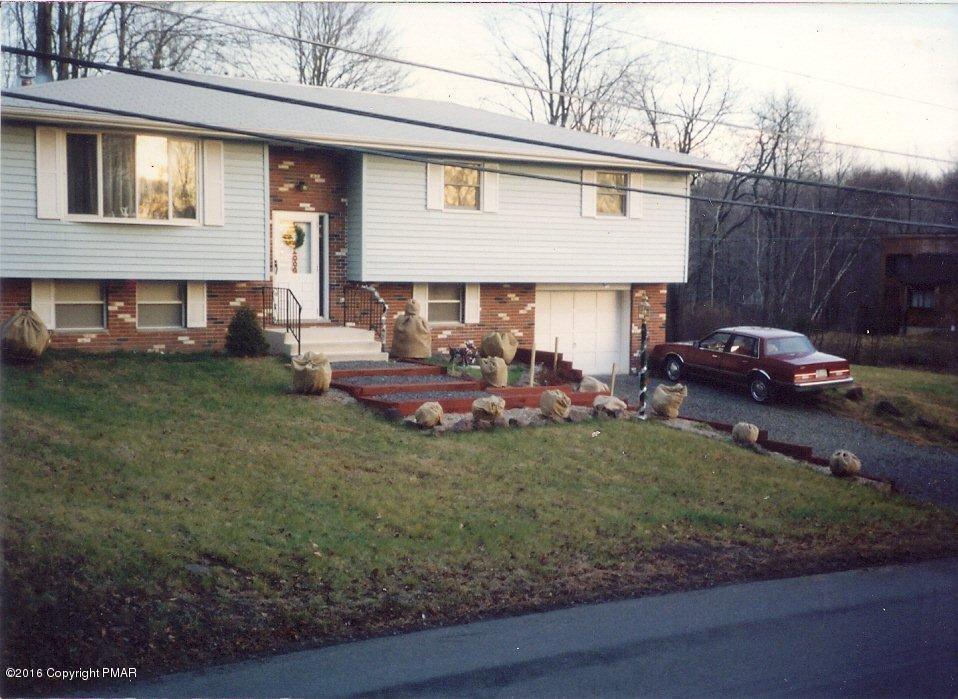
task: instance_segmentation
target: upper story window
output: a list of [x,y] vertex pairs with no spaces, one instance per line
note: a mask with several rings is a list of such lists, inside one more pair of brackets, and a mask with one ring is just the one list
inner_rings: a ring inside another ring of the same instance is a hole
[[628,186],[628,173],[606,172],[596,172],[597,193],[596,198],[596,210],[598,215],[617,216],[626,216],[627,198],[627,191],[615,188],[619,187],[624,188]]
[[443,170],[443,193],[444,209],[461,209],[478,210],[480,206],[480,173],[478,169],[446,165]]
[[101,217],[107,219],[163,220],[193,221],[197,219],[197,197],[198,141],[156,135],[111,133],[66,133],[67,210],[69,215]]

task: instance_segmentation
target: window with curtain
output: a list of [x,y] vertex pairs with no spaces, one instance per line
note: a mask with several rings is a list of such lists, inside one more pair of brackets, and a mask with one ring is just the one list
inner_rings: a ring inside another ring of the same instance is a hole
[[444,166],[444,207],[451,209],[469,209],[478,210],[480,205],[480,173],[478,169],[455,166]]
[[428,284],[428,321],[433,322],[441,322],[459,323],[463,322],[464,284]]
[[142,328],[181,328],[185,326],[186,297],[185,284],[180,282],[137,282],[137,327]]
[[597,215],[626,216],[627,192],[616,187],[628,187],[628,173],[604,172],[598,172],[596,178],[598,184],[596,201]]
[[57,330],[86,330],[103,329],[105,325],[105,300],[102,283],[98,281],[74,280],[57,280],[54,285],[54,325]]
[[104,132],[99,134],[67,133],[67,169],[68,213],[98,216],[108,219],[169,220],[197,220],[198,142],[190,139],[177,139],[154,135]]

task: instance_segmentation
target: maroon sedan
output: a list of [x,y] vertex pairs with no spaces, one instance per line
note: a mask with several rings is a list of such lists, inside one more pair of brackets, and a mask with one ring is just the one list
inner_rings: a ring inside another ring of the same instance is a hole
[[700,341],[675,342],[660,344],[653,348],[650,357],[653,366],[661,368],[669,380],[676,381],[687,375],[738,383],[747,386],[749,395],[757,402],[766,402],[775,391],[790,392],[811,392],[853,383],[849,363],[843,358],[818,352],[807,337],[799,333],[771,328],[742,326],[718,329]]

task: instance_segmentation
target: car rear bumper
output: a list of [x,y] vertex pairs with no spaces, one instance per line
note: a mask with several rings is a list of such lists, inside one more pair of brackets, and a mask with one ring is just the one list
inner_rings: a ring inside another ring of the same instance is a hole
[[854,383],[853,377],[847,377],[845,378],[804,383],[787,383],[779,384],[779,388],[785,389],[794,393],[808,393],[833,388],[850,385]]

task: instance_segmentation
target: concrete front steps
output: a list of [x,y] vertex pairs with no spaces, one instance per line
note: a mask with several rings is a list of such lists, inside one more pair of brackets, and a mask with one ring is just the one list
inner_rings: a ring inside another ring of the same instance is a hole
[[[376,339],[374,331],[329,324],[303,325],[301,336],[301,352],[318,352],[324,354],[331,362],[362,361],[386,362],[389,356],[382,351],[381,343]],[[282,327],[267,327],[266,334],[271,353],[280,355],[293,356],[297,354],[297,343],[295,338]]]

